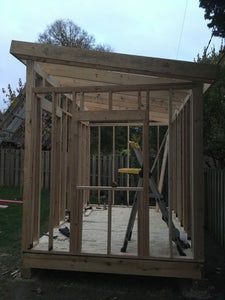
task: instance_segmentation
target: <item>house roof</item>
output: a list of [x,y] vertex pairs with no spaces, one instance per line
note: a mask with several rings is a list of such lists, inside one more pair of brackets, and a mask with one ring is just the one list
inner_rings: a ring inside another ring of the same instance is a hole
[[151,92],[150,105],[150,120],[154,122],[166,123],[168,119],[168,90],[173,87],[173,110],[175,111],[180,109],[190,96],[191,88],[189,87],[193,84],[203,83],[205,91],[216,78],[218,73],[218,66],[182,61],[131,55],[107,52],[100,52],[67,47],[62,47],[44,44],[31,43],[18,41],[12,41],[10,51],[10,53],[26,64],[27,59],[35,61],[35,71],[48,81],[50,85],[63,88],[70,87],[78,88],[85,87],[90,90],[85,96],[85,105],[87,110],[94,110],[107,109],[106,96],[104,89],[104,85],[113,90],[113,103],[116,109],[124,110],[136,108],[138,100],[145,106],[145,92],[137,93],[148,86]]

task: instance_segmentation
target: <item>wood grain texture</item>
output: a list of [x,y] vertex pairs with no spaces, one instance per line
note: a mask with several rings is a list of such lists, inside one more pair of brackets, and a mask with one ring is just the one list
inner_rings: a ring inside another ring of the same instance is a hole
[[58,47],[51,45],[47,45],[17,41],[12,41],[10,51],[11,54],[20,59],[28,60],[28,59],[50,63],[53,63],[67,65],[72,65],[80,67],[92,68],[130,73],[149,75],[154,75],[184,79],[199,80],[210,82],[217,76],[218,68],[219,67],[210,65],[193,63],[194,62],[177,61],[173,60],[138,56],[114,53],[92,51],[68,47]]

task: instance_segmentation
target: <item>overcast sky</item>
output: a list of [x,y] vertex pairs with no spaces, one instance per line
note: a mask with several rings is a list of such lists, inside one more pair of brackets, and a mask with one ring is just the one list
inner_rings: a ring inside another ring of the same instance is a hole
[[[11,40],[19,40],[33,42],[37,41],[39,33],[43,32],[49,24],[60,18],[64,19],[68,18],[94,36],[97,42],[107,44],[111,46],[115,52],[166,58],[192,61],[198,53],[202,53],[203,49],[208,43],[211,33],[204,18],[204,10],[200,8],[198,0],[100,0],[4,0],[0,0],[0,88],[5,87],[10,83],[15,88],[20,77],[25,82],[25,67],[19,61],[9,54]],[[215,45],[218,50],[221,40],[214,38],[211,45]],[[4,108],[3,101],[3,96],[0,91],[0,109]],[[178,47],[180,36],[181,34],[180,47]],[[183,33],[182,30],[182,24],[184,20]],[[184,19],[185,6],[186,8],[186,14]]]

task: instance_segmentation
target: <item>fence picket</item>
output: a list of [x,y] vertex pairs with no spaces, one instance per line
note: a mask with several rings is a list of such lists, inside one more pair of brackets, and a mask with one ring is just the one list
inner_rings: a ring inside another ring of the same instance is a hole
[[206,209],[205,218],[205,222],[207,230],[211,233],[214,238],[221,246],[225,247],[225,170],[213,169],[206,169],[205,172],[205,205]]

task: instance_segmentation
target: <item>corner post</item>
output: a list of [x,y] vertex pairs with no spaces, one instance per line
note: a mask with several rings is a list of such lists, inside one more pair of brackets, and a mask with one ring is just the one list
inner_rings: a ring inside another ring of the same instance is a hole
[[191,177],[191,188],[192,210],[192,236],[194,256],[195,259],[202,260],[204,259],[204,199],[203,166],[203,88],[202,84],[197,87],[193,88],[190,106],[191,119],[190,120],[191,150],[190,148],[191,154]]
[[22,250],[24,251],[32,247],[33,241],[33,234],[32,230],[33,226],[32,224],[33,214],[32,191],[33,179],[33,153],[34,147],[33,143],[34,139],[33,125],[34,119],[34,111],[33,98],[34,100],[33,88],[35,84],[35,80],[34,63],[32,60],[27,60],[26,79],[26,90],[25,113],[25,140],[24,144],[25,148],[24,158],[24,177],[23,200],[23,210],[22,233]]

